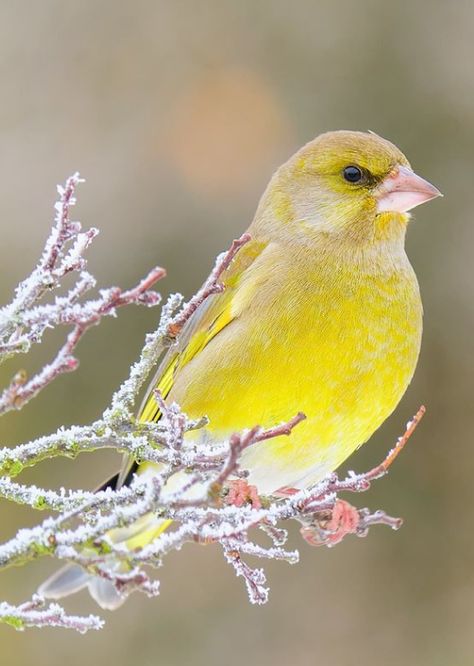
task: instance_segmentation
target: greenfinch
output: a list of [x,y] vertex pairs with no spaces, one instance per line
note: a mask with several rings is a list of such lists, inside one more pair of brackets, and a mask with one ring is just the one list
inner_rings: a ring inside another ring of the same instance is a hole
[[[190,418],[209,417],[205,435],[209,441],[221,441],[233,432],[258,425],[269,428],[303,411],[307,418],[290,434],[258,443],[243,452],[239,466],[248,472],[248,481],[263,495],[272,495],[282,488],[306,488],[321,480],[367,440],[397,406],[413,376],[419,354],[422,331],[422,305],[416,276],[405,252],[405,239],[410,209],[441,194],[437,188],[413,172],[405,156],[395,145],[375,134],[353,131],[328,132],[309,142],[276,171],[264,193],[248,231],[251,237],[221,278],[226,290],[211,297],[197,309],[183,332],[178,348],[171,349],[165,357],[139,417],[143,421],[158,421],[161,413],[152,390],[158,388],[166,401],[177,402]],[[88,584],[92,595],[104,607],[115,608],[121,601],[110,582],[89,579],[86,572],[70,567],[46,582],[40,592],[55,599]],[[145,545],[169,524],[151,517],[130,541],[130,547]],[[152,464],[131,469],[139,474],[154,472]],[[202,431],[186,433],[188,437],[203,437]]]

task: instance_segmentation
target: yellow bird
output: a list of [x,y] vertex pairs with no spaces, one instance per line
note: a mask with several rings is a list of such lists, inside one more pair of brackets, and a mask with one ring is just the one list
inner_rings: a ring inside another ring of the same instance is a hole
[[[248,481],[266,496],[283,487],[306,488],[334,470],[378,428],[397,406],[413,375],[419,354],[422,330],[422,307],[417,280],[404,248],[410,209],[441,194],[434,186],[413,172],[407,159],[395,145],[373,133],[338,131],[322,134],[302,148],[276,171],[261,199],[249,231],[251,238],[224,274],[225,292],[211,297],[195,313],[183,333],[179,350],[170,350],[161,365],[156,385],[168,401],[176,401],[191,418],[208,415],[207,437],[218,440],[256,424],[269,428],[303,411],[307,418],[287,437],[279,437],[253,445],[243,453],[239,466],[249,472]],[[76,566],[67,568],[45,583],[40,592],[55,599],[88,585],[92,595],[104,607],[115,608],[121,601],[110,582],[92,579]],[[135,547],[147,543],[168,525],[152,519],[143,523],[143,531],[129,543]],[[158,420],[161,414],[151,391],[139,418],[144,421]],[[150,465],[138,469],[138,474],[151,471]]]

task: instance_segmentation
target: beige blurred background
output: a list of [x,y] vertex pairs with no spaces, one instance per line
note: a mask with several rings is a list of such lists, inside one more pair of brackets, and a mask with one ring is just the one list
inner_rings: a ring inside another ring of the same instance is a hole
[[[399,533],[378,526],[365,540],[350,538],[334,550],[311,549],[292,534],[303,558],[297,567],[275,562],[267,566],[272,592],[266,608],[250,607],[242,583],[223,562],[217,548],[189,546],[164,562],[161,597],[151,601],[136,595],[116,614],[106,613],[106,629],[83,636],[58,630],[32,630],[22,635],[0,626],[1,664],[52,666],[63,664],[168,665],[279,664],[461,666],[473,663],[474,580],[472,403],[474,87],[474,4],[470,2],[334,2],[259,0],[94,2],[4,1],[0,3],[0,146],[1,302],[7,302],[14,286],[33,267],[51,223],[55,186],[76,169],[88,180],[79,191],[78,219],[102,230],[89,255],[89,267],[103,285],[131,285],[157,262],[169,270],[163,293],[179,290],[189,296],[206,276],[216,254],[247,226],[271,172],[304,142],[328,128],[373,129],[402,147],[418,172],[438,185],[447,196],[417,210],[408,237],[408,251],[419,277],[425,304],[425,336],[416,378],[395,415],[349,465],[360,471],[379,461],[422,401],[429,412],[392,474],[357,499],[360,506],[380,507],[407,520]],[[157,311],[131,308],[90,333],[80,347],[81,370],[60,379],[22,412],[1,419],[1,443],[13,444],[53,430],[61,424],[86,423],[99,415],[140,349],[145,333],[156,325]],[[92,487],[117,466],[118,455],[94,454],[76,460],[46,463],[21,478],[48,486]],[[43,561],[1,574],[0,599],[23,601],[55,564]],[[41,517],[3,502],[0,506],[0,532],[3,539]],[[61,338],[53,334],[27,367],[33,369],[48,358]],[[77,612],[97,611],[86,595],[68,599],[67,609]],[[1,370],[3,384],[16,365]]]

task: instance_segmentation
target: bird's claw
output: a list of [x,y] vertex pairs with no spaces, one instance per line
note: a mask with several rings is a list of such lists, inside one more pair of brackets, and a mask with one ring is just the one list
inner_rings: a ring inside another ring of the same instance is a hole
[[330,547],[340,543],[347,534],[356,534],[361,520],[359,510],[344,500],[337,499],[332,510],[315,514],[311,522],[303,526],[300,531],[303,538],[309,545],[314,546],[326,545]]
[[224,500],[226,504],[238,507],[241,507],[248,503],[255,509],[259,509],[262,508],[262,503],[258,494],[257,488],[253,485],[249,485],[245,479],[234,479],[227,482],[227,494]]

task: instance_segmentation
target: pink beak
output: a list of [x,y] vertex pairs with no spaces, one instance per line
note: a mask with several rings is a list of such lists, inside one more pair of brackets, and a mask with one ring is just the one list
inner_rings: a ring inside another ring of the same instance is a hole
[[442,195],[438,189],[426,180],[420,177],[407,167],[400,166],[388,175],[378,188],[376,195],[377,201],[377,212],[390,211],[404,213],[423,203]]

